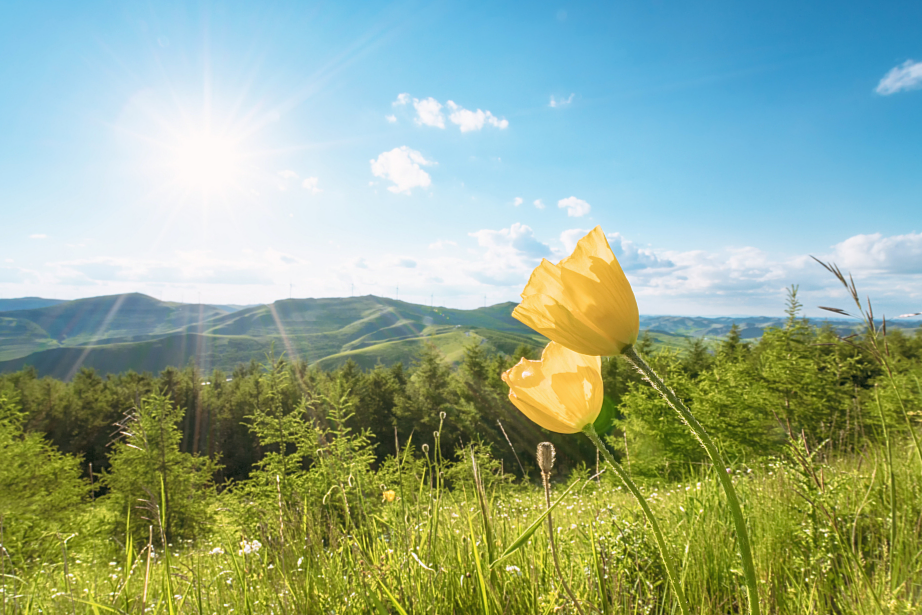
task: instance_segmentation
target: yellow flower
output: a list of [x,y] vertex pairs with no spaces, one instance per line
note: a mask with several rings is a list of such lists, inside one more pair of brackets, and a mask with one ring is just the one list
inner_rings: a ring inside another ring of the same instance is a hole
[[552,341],[543,352],[541,360],[533,361],[524,358],[515,366],[504,373],[501,378],[510,386],[509,400],[531,420],[548,430],[561,433],[577,433],[586,425],[595,421],[599,414],[603,401],[603,388],[600,357],[584,355],[574,352]]
[[573,253],[556,265],[544,260],[533,272],[521,296],[523,302],[513,310],[513,317],[552,340],[576,352],[589,355],[608,356],[620,354],[626,346],[635,344],[639,329],[639,318],[637,304],[631,286],[616,259],[601,228],[598,226],[579,241]]
[[391,490],[387,490],[383,492],[383,500],[387,502],[393,502],[395,499],[396,495],[395,491]]

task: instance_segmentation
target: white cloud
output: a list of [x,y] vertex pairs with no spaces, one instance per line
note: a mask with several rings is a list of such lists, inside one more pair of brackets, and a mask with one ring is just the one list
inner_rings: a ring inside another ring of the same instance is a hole
[[[674,267],[674,263],[667,258],[657,255],[652,249],[640,248],[633,242],[622,237],[621,233],[612,233],[607,235],[611,247],[623,270],[628,271],[635,271],[650,268],[665,268]],[[568,255],[572,253],[578,241],[589,232],[589,229],[569,229],[561,233],[560,240],[564,247],[564,254]]]
[[303,188],[308,190],[314,195],[321,193],[323,189],[319,189],[318,186],[319,179],[316,177],[308,177],[303,180],[302,184]]
[[523,202],[523,199],[520,197],[515,197],[513,201],[513,205],[516,207],[520,206]]
[[390,123],[396,123],[397,119],[395,115],[392,114],[390,115],[385,116],[385,119]]
[[468,234],[477,239],[480,247],[487,249],[480,261],[470,264],[467,268],[468,275],[483,283],[493,285],[509,285],[521,283],[541,258],[551,256],[552,253],[549,246],[535,238],[533,230],[529,227],[520,223],[513,223],[510,228],[497,230],[484,229]]
[[566,98],[556,99],[555,96],[551,95],[549,105],[552,108],[558,108],[566,106],[572,103],[575,95],[576,94],[572,93]]
[[447,240],[439,240],[429,245],[429,249],[441,249],[447,246],[457,246],[457,243],[455,241]]
[[545,208],[545,205],[541,199],[536,199],[533,203],[533,204],[537,209],[542,210]]
[[551,252],[548,245],[537,240],[532,229],[528,226],[520,223],[513,223],[510,228],[497,230],[484,229],[468,234],[477,239],[480,246],[497,253],[512,250],[522,255],[532,258],[538,258],[549,256]]
[[245,252],[240,257],[219,256],[208,250],[177,251],[171,257],[158,260],[109,257],[92,258],[52,263],[59,284],[68,285],[106,284],[117,283],[137,285],[142,284],[209,284],[232,285],[262,285],[273,284],[276,277],[287,276],[293,266],[306,267],[310,263],[296,256],[268,248],[263,252]]
[[587,214],[591,211],[590,203],[572,196],[558,201],[558,207],[568,209],[567,213],[569,217],[581,217]]
[[573,252],[578,241],[580,239],[588,233],[590,229],[568,229],[570,230],[563,231],[560,236],[560,241],[563,245],[565,254],[568,255]]
[[378,158],[370,161],[373,176],[389,180],[395,184],[387,189],[394,193],[402,193],[410,194],[411,190],[416,187],[427,188],[431,183],[431,178],[419,165],[430,166],[437,163],[425,159],[420,152],[410,149],[406,145],[380,154]]
[[496,118],[490,111],[483,111],[479,109],[472,111],[463,108],[449,99],[447,106],[451,112],[449,116],[450,121],[460,127],[461,132],[480,131],[486,123],[500,129],[508,128],[509,122],[505,119]]
[[922,88],[922,62],[916,62],[908,60],[900,65],[891,69],[881,80],[875,90],[877,93],[885,96],[893,94],[898,92]]
[[895,274],[922,274],[922,233],[915,233],[886,237],[878,233],[866,235],[857,235],[835,245],[833,259],[842,269]]
[[[460,128],[461,132],[480,131],[486,124],[502,130],[509,126],[508,120],[494,116],[491,112],[479,109],[472,111],[464,108],[450,100],[446,102],[449,112],[449,120]],[[400,93],[391,106],[403,106],[409,104],[411,101],[416,112],[415,123],[419,125],[445,128],[445,117],[442,111],[443,105],[433,97],[422,99],[412,98],[406,93]],[[389,115],[385,118],[392,123],[397,121],[396,115]]]
[[408,268],[416,268],[417,264],[415,260],[407,258],[399,258],[395,264],[399,267]]
[[364,258],[360,257],[356,257],[351,263],[352,267],[363,269],[367,269],[368,265]]
[[441,128],[445,128],[444,117],[441,112],[442,106],[436,99],[431,97],[421,100],[417,99],[413,99],[413,105],[417,112],[417,116],[415,120],[417,124]]
[[278,176],[283,179],[298,179],[298,174],[292,170],[282,170],[278,172]]
[[33,234],[29,235],[30,240],[31,239],[36,239],[40,240],[47,239],[48,236],[46,234],[36,233],[38,234]]

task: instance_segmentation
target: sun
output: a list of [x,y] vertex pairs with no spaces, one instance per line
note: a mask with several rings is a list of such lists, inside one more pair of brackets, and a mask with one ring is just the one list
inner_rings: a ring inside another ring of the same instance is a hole
[[188,191],[200,192],[206,196],[220,195],[239,187],[241,175],[243,171],[241,147],[238,140],[227,136],[212,133],[208,131],[200,131],[180,139],[172,149],[172,169],[179,184]]

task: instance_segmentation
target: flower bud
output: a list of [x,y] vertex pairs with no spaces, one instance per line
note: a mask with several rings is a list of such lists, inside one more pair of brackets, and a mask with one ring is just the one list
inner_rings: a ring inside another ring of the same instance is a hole
[[551,442],[540,442],[537,447],[537,460],[540,470],[544,473],[549,473],[553,467],[555,459],[555,448]]

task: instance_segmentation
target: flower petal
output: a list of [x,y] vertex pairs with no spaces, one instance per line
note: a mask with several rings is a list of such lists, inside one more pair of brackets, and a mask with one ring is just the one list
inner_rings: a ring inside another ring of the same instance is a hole
[[528,418],[545,428],[560,433],[576,433],[598,416],[602,405],[602,393],[601,362],[600,357],[582,355],[552,341],[545,349],[539,361],[522,360],[515,366],[503,374],[502,378],[510,387],[509,398]]

